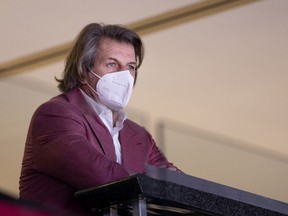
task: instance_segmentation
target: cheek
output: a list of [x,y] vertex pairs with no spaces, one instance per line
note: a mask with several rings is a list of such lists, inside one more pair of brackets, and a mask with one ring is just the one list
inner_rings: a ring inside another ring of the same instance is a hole
[[134,79],[136,78],[137,74],[137,72],[135,71],[130,71],[130,73]]
[[87,83],[94,88],[95,87],[97,82],[97,78],[95,77],[94,76],[92,73],[89,73],[88,77],[87,75],[86,83]]
[[107,68],[103,67],[102,68],[98,68],[97,73],[100,77],[102,77],[107,74],[113,72],[113,69],[109,68],[105,67]]

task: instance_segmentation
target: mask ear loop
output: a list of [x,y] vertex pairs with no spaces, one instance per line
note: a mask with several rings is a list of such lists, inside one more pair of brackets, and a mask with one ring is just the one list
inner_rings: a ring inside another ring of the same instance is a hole
[[91,73],[98,78],[100,79],[102,78],[91,70],[90,71]]
[[133,86],[137,85],[136,84],[137,79],[138,75],[138,68],[136,68],[135,71],[135,76]]
[[[101,95],[87,82],[84,84],[88,84],[87,85],[93,92],[99,96]],[[89,70],[92,74],[100,79],[102,78],[99,76],[91,70]]]
[[86,83],[87,85],[93,92],[99,96],[101,95],[94,89],[94,88],[89,85],[91,84]]

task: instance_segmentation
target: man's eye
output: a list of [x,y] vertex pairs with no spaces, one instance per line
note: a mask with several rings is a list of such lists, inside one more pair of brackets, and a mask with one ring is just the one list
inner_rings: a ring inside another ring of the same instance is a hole
[[135,66],[133,65],[129,65],[128,68],[130,70],[135,71]]
[[110,62],[112,63],[108,63],[107,66],[110,67],[115,67],[116,65],[116,63],[114,62]]

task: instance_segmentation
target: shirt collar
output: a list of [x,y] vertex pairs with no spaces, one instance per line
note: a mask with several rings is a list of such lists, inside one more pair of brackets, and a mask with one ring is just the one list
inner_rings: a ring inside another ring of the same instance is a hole
[[90,104],[93,109],[103,122],[106,126],[112,135],[113,135],[118,132],[123,128],[123,124],[127,117],[126,112],[125,114],[124,110],[119,110],[118,113],[118,118],[116,121],[115,127],[113,127],[113,121],[112,110],[109,109],[103,105],[97,102],[86,94],[81,88],[80,90],[84,97],[86,101]]

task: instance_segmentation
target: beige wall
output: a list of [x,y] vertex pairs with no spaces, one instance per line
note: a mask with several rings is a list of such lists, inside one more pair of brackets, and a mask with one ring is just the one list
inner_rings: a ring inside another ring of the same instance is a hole
[[[188,152],[195,152],[199,149],[193,140],[193,133],[187,137],[171,131],[169,136],[178,137],[177,142],[172,142],[170,138],[166,144],[166,153],[191,175],[195,175],[259,193],[288,202],[287,192],[278,188],[288,178],[283,169],[287,168],[288,148],[288,120],[286,112],[288,108],[288,74],[288,46],[287,42],[288,28],[286,24],[288,0],[265,0],[219,13],[143,36],[146,47],[146,58],[139,72],[139,79],[128,110],[132,117],[143,122],[157,139],[156,124],[162,120],[185,125],[189,128],[196,127],[233,140],[237,140],[237,145],[248,145],[256,156],[246,157],[245,166],[253,165],[253,169],[239,169],[238,178],[229,178],[234,150],[229,151],[228,163],[218,166],[214,159],[205,163],[195,157],[189,157]],[[18,178],[27,128],[34,109],[40,104],[57,93],[56,84],[52,77],[60,74],[63,67],[63,61],[59,61],[46,66],[29,70],[22,74],[1,78],[1,149],[0,158],[1,170],[0,189],[16,195],[18,191]],[[38,26],[34,17],[33,24],[27,23],[29,29],[22,27],[16,32],[23,41],[16,46],[10,47],[19,55],[70,41],[81,28],[89,22],[100,20],[95,18],[96,14],[101,14],[101,21],[106,22],[130,23],[139,13],[139,18],[159,13],[150,3],[141,8],[134,6],[135,10],[123,12],[114,16],[108,15],[116,13],[103,6],[107,12],[95,12],[90,8],[76,8],[80,6],[73,2],[68,13],[57,7],[55,14],[62,18],[54,26],[49,24],[49,13],[34,14],[42,23]],[[261,173],[252,172],[258,169],[279,176],[262,186],[259,182],[262,178]],[[161,7],[163,11],[182,5],[174,5],[176,1],[165,1],[166,7]],[[221,149],[217,139],[205,150]],[[28,41],[29,31],[33,31],[33,25],[37,26],[34,40]],[[9,34],[1,40],[1,47],[7,47]],[[207,166],[220,172],[201,173]],[[263,159],[255,161],[259,154],[263,152],[268,152]],[[1,62],[9,59],[9,51],[7,55],[1,54]],[[272,154],[273,161],[268,167],[264,162],[269,161]],[[18,7],[20,18],[25,8]],[[246,179],[248,173],[253,173],[254,177]],[[85,13],[77,14],[78,18],[70,10]],[[7,23],[1,19],[2,30]],[[194,1],[184,1],[183,6]],[[281,167],[276,161],[281,158]],[[44,33],[40,28],[47,28]],[[242,159],[235,153],[235,158]],[[31,45],[26,48],[23,43]],[[128,18],[122,18],[126,13]],[[146,117],[143,121],[142,114]],[[164,2],[158,2],[162,6]]]

